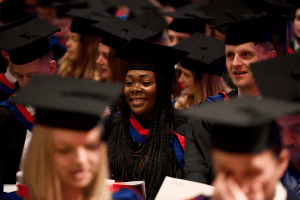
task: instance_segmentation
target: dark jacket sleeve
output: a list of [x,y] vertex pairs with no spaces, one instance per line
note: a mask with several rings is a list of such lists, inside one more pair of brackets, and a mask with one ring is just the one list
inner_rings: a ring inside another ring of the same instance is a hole
[[2,162],[4,169],[4,184],[16,184],[16,174],[19,168],[20,161],[22,154],[25,140],[26,136],[27,130],[14,116],[7,107],[0,106],[0,158]]
[[188,120],[189,119],[185,117],[180,114],[180,111],[176,110],[174,112],[173,126],[173,130],[180,135],[184,136],[185,137],[187,129],[189,125]]
[[186,144],[185,154],[184,179],[188,180],[202,183],[207,184],[211,184],[213,179],[211,159],[210,155],[211,149],[211,141],[210,126],[207,122],[198,120],[192,120],[189,126],[187,131],[185,140]]

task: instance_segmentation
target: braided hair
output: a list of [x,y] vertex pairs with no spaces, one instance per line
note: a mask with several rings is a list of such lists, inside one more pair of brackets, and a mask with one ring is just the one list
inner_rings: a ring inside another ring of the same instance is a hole
[[[176,168],[177,163],[174,150],[170,154],[169,145],[170,134],[169,129],[173,130],[173,122],[174,112],[171,100],[171,80],[159,73],[155,73],[156,85],[156,89],[157,93],[154,108],[154,115],[152,123],[142,150],[136,162],[133,162],[130,143],[129,127],[130,119],[130,109],[125,100],[124,93],[122,96],[122,102],[120,106],[120,117],[116,125],[108,142],[108,153],[110,161],[110,167],[113,180],[128,181],[145,180],[147,196],[152,196],[156,195],[166,175],[167,176],[174,176],[177,166]],[[174,142],[174,135],[172,130],[172,139]]]

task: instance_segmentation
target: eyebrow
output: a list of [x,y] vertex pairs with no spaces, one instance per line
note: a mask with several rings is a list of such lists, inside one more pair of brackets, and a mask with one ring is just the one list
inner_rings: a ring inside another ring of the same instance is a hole
[[[150,77],[155,78],[147,74],[143,74],[139,76],[140,78],[149,76]],[[126,75],[126,77],[133,77],[133,75]]]

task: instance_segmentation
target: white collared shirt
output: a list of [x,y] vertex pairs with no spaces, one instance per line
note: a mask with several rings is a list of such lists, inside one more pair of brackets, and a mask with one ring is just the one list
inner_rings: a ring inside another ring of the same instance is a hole
[[284,187],[281,182],[278,182],[276,185],[276,189],[275,198],[272,200],[286,200],[287,198],[287,191]]
[[9,70],[9,66],[8,65],[6,72],[4,73],[4,77],[5,77],[12,83],[18,82],[17,81],[17,79],[11,74]]

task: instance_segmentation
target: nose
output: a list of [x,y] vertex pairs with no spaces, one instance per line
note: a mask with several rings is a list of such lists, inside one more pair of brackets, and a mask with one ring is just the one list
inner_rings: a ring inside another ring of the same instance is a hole
[[141,84],[134,84],[131,89],[131,91],[130,89],[131,93],[137,93],[142,91],[142,89],[140,85]]
[[24,77],[23,82],[23,86],[25,86],[30,80],[30,78],[25,76]]
[[79,165],[81,165],[86,161],[87,157],[85,150],[82,148],[78,148],[75,153],[74,158],[73,156],[74,161],[73,159],[74,163],[75,163]]
[[232,65],[234,67],[238,67],[242,65],[242,59],[237,55],[236,54],[233,60]]
[[100,54],[96,61],[97,64],[103,64],[103,58],[101,54]]
[[178,82],[183,83],[184,82],[183,77],[183,73],[181,73],[179,78],[178,81]]

